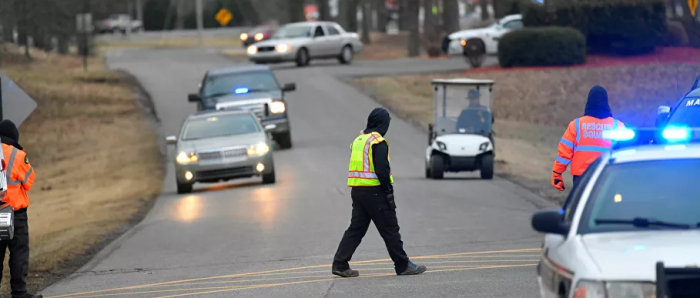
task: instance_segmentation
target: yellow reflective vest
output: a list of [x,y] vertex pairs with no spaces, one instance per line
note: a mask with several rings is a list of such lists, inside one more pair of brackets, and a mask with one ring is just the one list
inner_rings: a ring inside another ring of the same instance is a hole
[[[349,165],[348,182],[348,186],[353,187],[361,187],[380,186],[380,182],[375,172],[372,157],[373,156],[372,145],[387,141],[377,132],[373,132],[366,134],[362,134],[357,137],[350,146],[351,150],[351,156]],[[393,185],[393,175],[390,175],[390,180]],[[389,155],[387,157],[390,162]]]

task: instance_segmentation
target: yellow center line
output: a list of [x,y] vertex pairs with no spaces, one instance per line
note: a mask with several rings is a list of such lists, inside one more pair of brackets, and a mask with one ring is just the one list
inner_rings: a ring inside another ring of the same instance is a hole
[[[75,293],[56,296],[50,296],[54,298],[73,297],[91,294],[117,291],[124,290],[131,290],[166,285],[180,284],[182,283],[220,279],[241,277],[257,275],[268,273],[286,272],[304,269],[309,269],[329,267],[329,264],[324,264],[322,265],[314,265],[280,269],[225,275],[199,278],[185,279],[180,280],[156,283],[116,288],[100,290]],[[528,249],[522,249],[504,250],[490,251],[472,252],[435,255],[413,257],[412,259],[426,259],[453,256],[505,253],[520,252],[530,252],[541,251],[541,248],[530,248]],[[386,261],[390,261],[390,259],[377,259],[375,260],[371,260],[351,262],[352,265],[359,264],[373,263]]]

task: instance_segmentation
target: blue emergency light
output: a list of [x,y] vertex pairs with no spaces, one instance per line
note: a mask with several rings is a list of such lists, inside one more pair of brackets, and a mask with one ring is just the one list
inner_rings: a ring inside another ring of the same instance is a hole
[[662,132],[662,136],[666,141],[673,142],[685,142],[690,140],[692,136],[692,132],[689,128],[685,127],[666,127]]
[[236,88],[234,91],[235,94],[244,94],[249,92],[249,88],[242,87],[240,88]]
[[635,131],[631,129],[623,128],[624,129],[619,129],[609,130],[603,131],[603,138],[608,140],[619,141],[628,141],[634,139],[636,135]]

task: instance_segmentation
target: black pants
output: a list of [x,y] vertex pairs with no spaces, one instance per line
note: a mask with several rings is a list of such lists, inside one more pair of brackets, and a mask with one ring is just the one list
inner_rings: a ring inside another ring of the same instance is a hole
[[12,240],[8,241],[0,241],[0,273],[1,276],[4,264],[5,251],[9,248],[10,254],[9,263],[11,280],[10,280],[12,296],[22,296],[27,293],[26,280],[28,274],[29,254],[29,246],[28,225],[26,209],[15,211],[14,228],[14,236]]
[[373,188],[354,188],[350,191],[353,203],[352,216],[350,225],[344,234],[334,258],[333,269],[344,270],[349,268],[349,263],[355,250],[359,246],[369,227],[370,221],[373,221],[377,229],[384,241],[390,256],[394,263],[395,271],[398,273],[405,271],[408,265],[409,259],[403,248],[398,222],[395,210],[390,207],[385,194],[379,187]]

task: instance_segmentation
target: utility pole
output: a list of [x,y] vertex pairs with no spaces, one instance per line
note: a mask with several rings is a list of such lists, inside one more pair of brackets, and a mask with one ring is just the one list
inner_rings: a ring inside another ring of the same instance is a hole
[[203,47],[203,13],[202,0],[196,0],[196,11],[197,19],[196,17],[197,22],[197,26],[199,41],[199,45]]
[[136,15],[137,19],[143,23],[143,5],[142,0],[136,0]]

